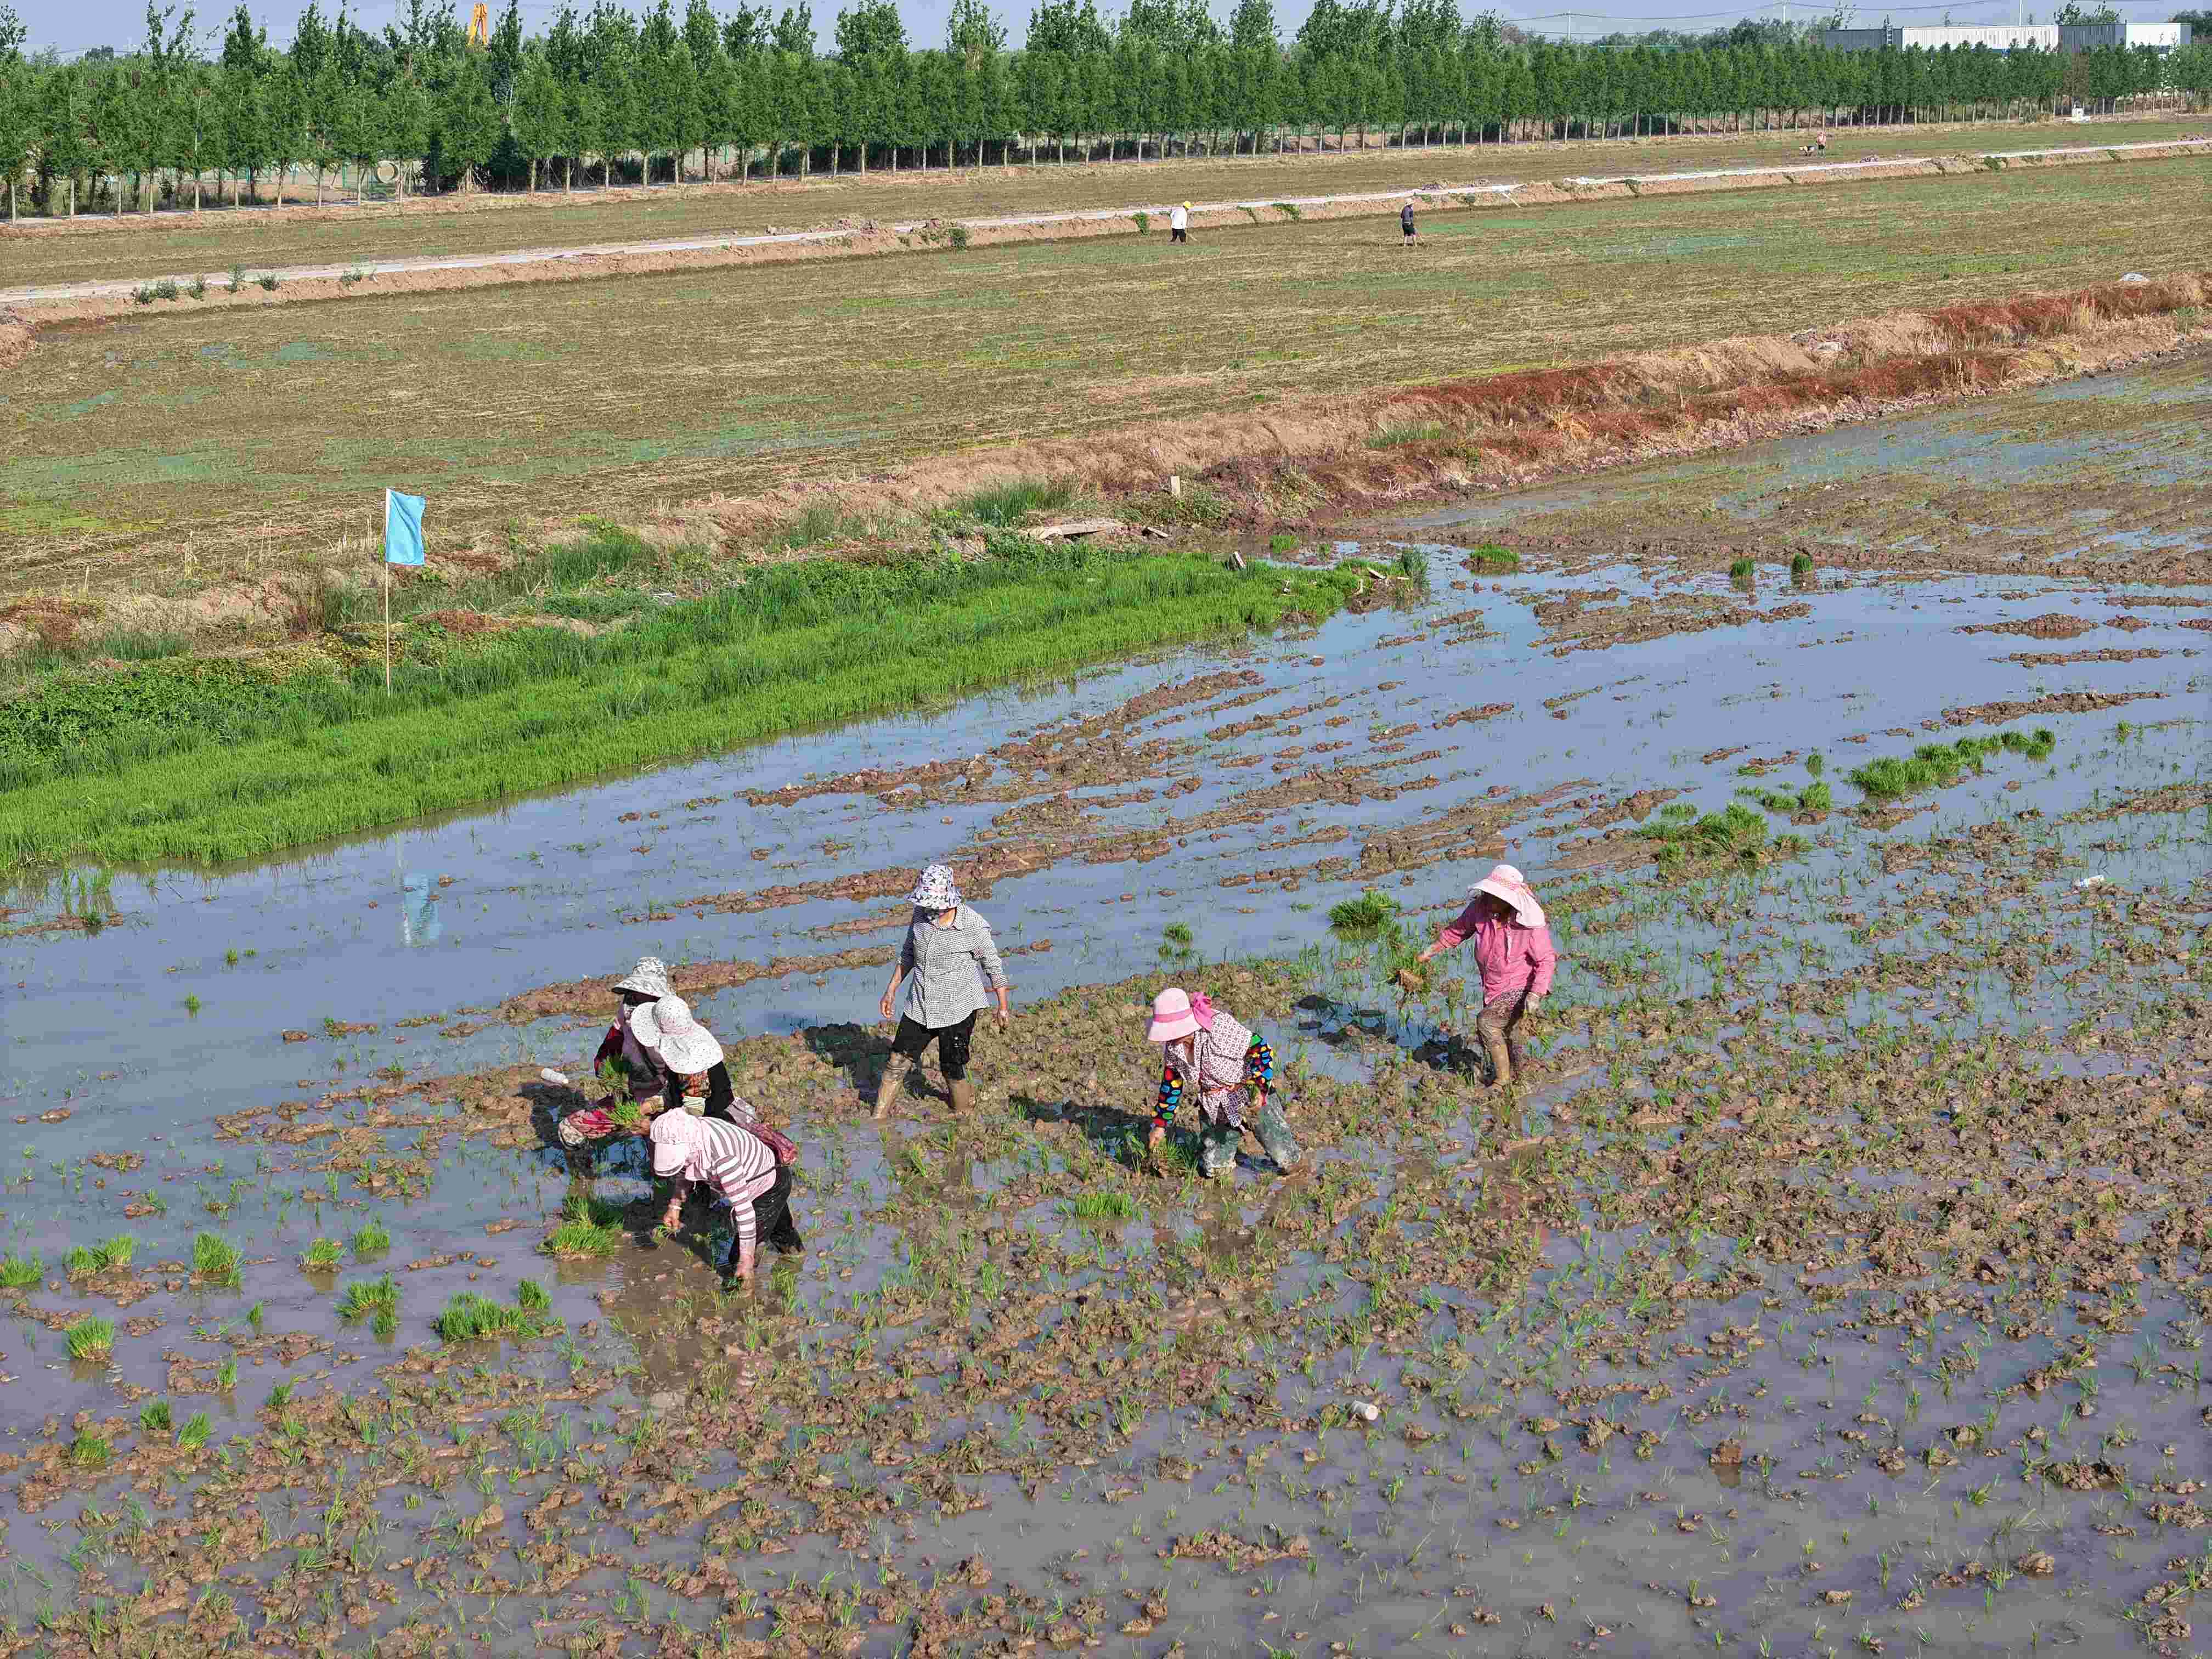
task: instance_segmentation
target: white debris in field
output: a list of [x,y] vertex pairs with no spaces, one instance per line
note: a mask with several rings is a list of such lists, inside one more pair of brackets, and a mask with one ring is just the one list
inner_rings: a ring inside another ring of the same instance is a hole
[[2101,874],[2087,877],[2075,884],[2076,890],[2098,888],[2108,884],[2108,878]]
[[2131,271],[2124,275],[2119,280],[2123,284],[2147,284],[2150,279],[2142,273]]
[[1353,1415],[1364,1422],[1371,1424],[1378,1420],[1381,1414],[1380,1407],[1372,1402],[1354,1400],[1351,1407]]

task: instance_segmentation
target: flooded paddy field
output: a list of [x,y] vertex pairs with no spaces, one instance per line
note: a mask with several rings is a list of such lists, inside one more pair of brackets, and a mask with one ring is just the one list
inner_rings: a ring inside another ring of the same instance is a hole
[[[2188,1651],[2206,1577],[2209,959],[2206,545],[2200,360],[1483,504],[1359,536],[1377,565],[1422,549],[1428,592],[1234,652],[1183,653],[234,872],[72,872],[5,897],[8,1317],[0,1328],[6,1651],[1122,1652],[1525,1654]],[[551,1131],[608,1013],[606,981],[651,951],[726,1042],[738,1090],[799,1139],[801,1255],[726,1297],[691,1232],[662,1238],[635,1144],[573,1166]],[[873,1017],[918,865],[950,857],[1010,954],[1015,1028],[978,1036],[974,1114],[917,1089],[879,1126],[866,1109],[889,1033]],[[1274,1042],[1308,1164],[1285,1179],[1253,1147],[1224,1183],[1139,1155],[1157,1071],[1138,1011],[1164,979],[1200,986]],[[1390,978],[1495,857],[1537,882],[1565,959],[1525,1085],[1490,1091],[1467,1046],[1472,964],[1447,957],[1419,994]],[[513,1336],[447,1342],[434,1322],[464,1294],[501,1305]],[[1331,907],[1371,890],[1371,927],[1332,927]]]

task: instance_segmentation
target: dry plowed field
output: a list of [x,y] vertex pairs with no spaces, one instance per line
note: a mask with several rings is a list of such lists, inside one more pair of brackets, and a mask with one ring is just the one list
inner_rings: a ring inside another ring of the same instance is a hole
[[434,539],[450,548],[515,521],[637,513],[806,479],[860,475],[961,447],[1111,428],[1165,416],[1245,411],[1305,397],[1595,359],[1749,332],[1787,332],[1877,313],[2177,269],[2201,256],[2203,161],[2190,159],[1787,192],[1656,197],[1595,206],[1429,216],[1419,249],[1402,250],[1389,223],[1353,219],[1213,232],[1182,250],[1156,236],[975,249],[836,266],[763,267],[453,295],[422,294],[198,317],[180,312],[46,331],[15,376],[0,472],[0,550],[7,586],[143,579],[153,568],[242,571],[278,550],[325,549],[364,530],[384,484],[428,493]]

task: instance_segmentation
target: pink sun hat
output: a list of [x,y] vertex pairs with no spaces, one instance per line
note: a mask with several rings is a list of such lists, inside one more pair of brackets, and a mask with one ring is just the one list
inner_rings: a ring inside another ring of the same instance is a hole
[[1192,994],[1178,988],[1170,987],[1155,996],[1146,1041],[1159,1042],[1174,1042],[1213,1025],[1213,1012],[1210,1000],[1203,993]]
[[1521,872],[1515,866],[1500,863],[1481,881],[1468,890],[1470,896],[1486,894],[1499,898],[1513,908],[1516,921],[1523,927],[1534,928],[1547,926],[1547,916]]

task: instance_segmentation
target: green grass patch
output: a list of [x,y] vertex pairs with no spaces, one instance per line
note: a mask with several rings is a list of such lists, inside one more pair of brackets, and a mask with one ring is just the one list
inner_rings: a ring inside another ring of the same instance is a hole
[[612,1255],[621,1249],[625,1236],[621,1206],[579,1192],[570,1195],[562,1206],[563,1219],[542,1245],[545,1253],[559,1259],[595,1259]]
[[177,1444],[184,1449],[196,1449],[205,1446],[211,1436],[212,1425],[210,1414],[204,1411],[193,1413],[178,1430]]
[[65,1345],[71,1359],[99,1361],[111,1358],[114,1348],[115,1328],[112,1322],[103,1317],[94,1316],[77,1321],[68,1327],[64,1334]]
[[1135,1200],[1125,1194],[1111,1191],[1079,1194],[1068,1205],[1068,1213],[1076,1220],[1086,1222],[1122,1223],[1135,1219],[1140,1212]]
[[34,1288],[40,1284],[43,1276],[43,1261],[39,1255],[9,1254],[0,1263],[0,1288],[9,1290],[24,1290]]
[[1395,899],[1378,890],[1368,889],[1357,896],[1333,905],[1328,915],[1331,927],[1346,931],[1370,931],[1382,927],[1398,915],[1401,908]]
[[1657,820],[1638,829],[1637,836],[1659,842],[1657,855],[1661,868],[1682,873],[1687,866],[1728,863],[1758,864],[1771,855],[1789,855],[1802,851],[1806,842],[1794,836],[1771,837],[1765,817],[1738,800],[1717,812],[1698,816],[1694,808],[1680,802],[1662,808]]
[[134,1258],[137,1242],[134,1235],[125,1233],[115,1236],[94,1246],[77,1246],[70,1250],[65,1261],[65,1273],[72,1279],[96,1274],[112,1268],[130,1267]]
[[1501,546],[1492,544],[1485,544],[1468,551],[1465,562],[1467,568],[1477,573],[1518,571],[1520,562],[1516,554]]
[[155,1400],[142,1407],[139,1417],[142,1429],[149,1432],[167,1432],[172,1427],[172,1407],[167,1400]]
[[343,1261],[343,1249],[337,1241],[319,1237],[310,1243],[301,1258],[303,1270],[312,1273],[328,1273],[336,1271]]
[[558,1333],[563,1322],[550,1314],[544,1292],[532,1281],[525,1280],[518,1291],[517,1304],[502,1304],[470,1291],[457,1292],[434,1325],[441,1339],[451,1344],[495,1338],[535,1338]]
[[1018,526],[1030,513],[1064,511],[1079,499],[1079,492],[1072,481],[1030,480],[1007,483],[977,491],[953,503],[954,512],[987,525],[1009,529]]
[[74,1467],[82,1469],[97,1469],[107,1468],[114,1455],[112,1443],[104,1437],[88,1431],[79,1432],[70,1446],[69,1460]]
[[203,1231],[196,1235],[193,1244],[193,1266],[195,1273],[212,1283],[227,1285],[235,1284],[239,1278],[242,1257],[236,1247],[219,1235],[210,1231]]
[[1378,428],[1366,440],[1370,448],[1386,448],[1399,446],[1441,441],[1448,435],[1443,426],[1437,422],[1389,424]]
[[399,1285],[388,1272],[373,1279],[349,1281],[336,1308],[340,1321],[352,1324],[373,1318],[379,1311],[388,1310],[396,1315],[401,1295]]
[[391,1235],[380,1221],[371,1218],[355,1232],[349,1242],[351,1252],[356,1260],[364,1260],[389,1249],[392,1243]]
[[[1143,649],[1273,628],[1287,611],[1328,615],[1358,586],[1353,571],[1230,570],[1206,557],[1030,544],[1006,538],[982,560],[921,556],[884,563],[824,560],[770,568],[703,600],[659,607],[615,635],[589,640],[555,629],[520,629],[401,669],[387,700],[379,670],[276,678],[235,662],[150,663],[107,677],[76,676],[0,705],[0,863],[32,866],[82,854],[107,862],[233,860],[589,778],[614,769],[694,758],[815,726],[916,707]],[[1194,489],[1182,505],[1188,517],[1205,511]]]
[[1832,793],[1829,785],[1824,781],[1815,781],[1799,792],[1775,791],[1747,788],[1738,791],[1745,798],[1754,801],[1769,811],[1787,816],[1808,812],[1825,813],[1833,809]]
[[1846,778],[1872,801],[1896,800],[1925,789],[1949,786],[1968,773],[1982,774],[1987,761],[2001,753],[2016,753],[2034,760],[2043,759],[2055,748],[2056,736],[2049,728],[2039,728],[2029,734],[2012,730],[1990,738],[1966,737],[1951,744],[1933,744],[1918,746],[1910,757],[1884,757],[1850,770]]

